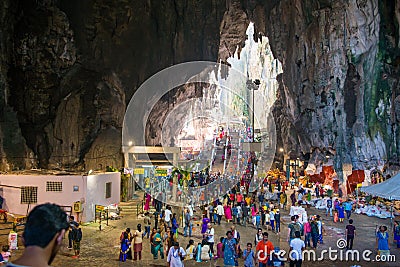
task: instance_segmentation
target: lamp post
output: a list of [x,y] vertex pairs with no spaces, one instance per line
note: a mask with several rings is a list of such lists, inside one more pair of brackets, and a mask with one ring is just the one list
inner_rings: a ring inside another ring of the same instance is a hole
[[[260,84],[260,80],[256,78],[253,82],[252,80],[247,80],[246,85],[246,86],[248,90],[252,90],[252,138],[250,148],[253,148],[253,146],[255,142],[255,114],[254,110],[255,102],[254,100],[255,90],[258,90]],[[254,150],[250,149],[251,159],[251,178],[254,179],[255,166],[253,166],[257,163],[256,154]]]
[[255,95],[254,92],[259,89],[260,81],[259,79],[255,79],[254,81],[250,80],[249,79],[246,83],[247,89],[252,90],[252,142],[255,142],[255,130],[254,125],[255,127],[254,103],[255,102],[254,99],[255,99],[254,96]]

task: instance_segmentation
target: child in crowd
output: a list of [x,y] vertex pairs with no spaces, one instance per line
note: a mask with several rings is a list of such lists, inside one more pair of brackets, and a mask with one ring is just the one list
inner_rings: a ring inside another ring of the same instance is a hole
[[266,222],[266,226],[267,230],[269,230],[270,220],[270,214],[269,210],[267,210],[265,215],[266,219],[265,217]]
[[337,223],[339,219],[338,216],[338,211],[336,210],[334,210],[334,214],[333,219],[334,223]]
[[224,237],[222,237],[221,236],[220,241],[217,245],[217,250],[216,259],[220,258],[224,258],[223,245],[223,243]]
[[322,221],[319,214],[318,216],[317,214],[318,233],[318,242],[321,244],[323,244],[323,226]]
[[247,248],[248,249],[244,250],[242,258],[244,259],[244,267],[254,267],[255,265],[256,256],[253,250],[252,249],[252,245],[251,243],[247,243]]
[[256,221],[256,228],[257,230],[260,226],[261,221],[261,217],[260,212],[257,212],[255,219]]
[[337,207],[339,221],[342,223],[343,223],[345,216],[344,209],[341,203],[338,208]]
[[11,254],[9,250],[9,246],[7,245],[6,245],[2,246],[2,248],[1,255],[3,259],[3,262],[7,263],[9,260],[11,256]]

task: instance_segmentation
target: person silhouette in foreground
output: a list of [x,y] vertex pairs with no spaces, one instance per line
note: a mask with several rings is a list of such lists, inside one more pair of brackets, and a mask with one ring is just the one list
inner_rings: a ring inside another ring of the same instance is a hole
[[65,232],[68,230],[69,226],[67,215],[58,205],[47,203],[36,206],[29,214],[22,237],[25,248],[23,255],[11,263],[9,263],[5,266],[12,267],[22,267],[26,266],[37,267],[48,267],[54,259],[62,243]]

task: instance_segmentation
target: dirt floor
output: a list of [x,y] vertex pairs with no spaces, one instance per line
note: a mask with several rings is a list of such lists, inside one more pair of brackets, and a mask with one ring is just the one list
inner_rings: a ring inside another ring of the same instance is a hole
[[[110,221],[108,226],[102,221],[102,229],[100,232],[98,223],[93,223],[83,226],[83,239],[81,243],[81,257],[78,259],[71,258],[73,251],[67,249],[67,244],[68,240],[64,238],[64,243],[58,255],[53,262],[53,266],[73,266],[78,267],[97,266],[101,267],[116,266],[167,266],[166,260],[153,260],[150,251],[149,239],[144,239],[143,248],[144,248],[142,261],[138,262],[129,261],[123,263],[118,261],[119,251],[119,237],[122,231],[126,228],[136,229],[136,225],[143,222],[134,214],[126,215],[120,220]],[[353,249],[360,250],[360,259],[362,250],[370,249],[374,253],[369,257],[374,258],[376,254],[374,250],[375,244],[374,232],[377,225],[385,225],[390,226],[390,221],[364,215],[359,215],[353,214],[352,218],[357,231],[357,235],[355,239]],[[325,249],[337,249],[336,243],[338,239],[342,237],[346,223],[342,224],[338,223],[333,223],[330,217],[325,217],[324,212],[311,208],[307,208],[308,215],[321,214],[326,232],[324,238],[325,244],[319,246],[316,251],[318,256]],[[400,266],[400,249],[396,249],[396,245],[392,245],[391,254],[395,255],[397,261],[393,263],[366,262],[361,260],[360,262],[347,262],[338,260],[334,261],[325,260],[316,262],[305,261],[302,266],[336,266],[340,267],[357,265],[362,266]],[[287,235],[287,224],[289,221],[288,211],[282,211],[282,230],[281,234],[276,234],[269,231],[270,235],[270,239],[274,245],[279,247],[288,251],[288,245],[286,241]],[[241,246],[244,247],[247,242],[254,242],[255,229],[252,225],[247,227],[237,226],[241,236]],[[223,261],[215,261],[198,263],[193,261],[185,261],[185,266],[223,266]],[[231,225],[224,222],[219,226],[215,226],[216,236],[216,240],[223,236],[227,230]],[[0,240],[1,244],[7,244],[7,235],[9,224],[0,224]],[[191,238],[194,239],[196,244],[200,240],[199,227],[195,226],[195,236]],[[20,248],[12,253],[12,259],[17,257],[23,252],[23,246],[19,244]],[[182,247],[186,247],[189,239],[180,235],[179,240]],[[243,261],[239,261],[239,266],[243,266]],[[17,233],[22,234],[22,229]],[[183,229],[178,229],[182,233]],[[131,203],[134,205],[135,201]]]

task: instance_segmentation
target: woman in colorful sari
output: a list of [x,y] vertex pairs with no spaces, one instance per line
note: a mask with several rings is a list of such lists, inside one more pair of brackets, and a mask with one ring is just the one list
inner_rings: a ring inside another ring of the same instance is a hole
[[144,211],[149,211],[150,209],[151,198],[150,194],[146,193],[145,194],[145,200]]
[[227,235],[227,239],[226,237],[223,241],[224,262],[224,266],[238,266],[237,261],[238,254],[237,253],[238,251],[236,239],[235,238],[234,239],[231,231],[228,231],[226,235]]
[[177,231],[178,227],[179,227],[178,222],[176,218],[176,213],[174,213],[171,222],[172,220],[172,229],[171,227],[172,234],[177,235]]
[[162,259],[164,259],[164,255],[163,246],[162,238],[159,230],[154,236],[152,240],[152,249],[153,259],[158,259],[158,252],[160,252],[161,258]]
[[119,257],[119,261],[125,262],[127,258],[127,254],[130,248],[131,243],[128,237],[128,233],[124,232],[123,235],[123,237],[121,241],[120,253]]
[[224,205],[224,212],[226,219],[228,223],[232,220],[232,211],[230,205],[226,205],[225,207]]

